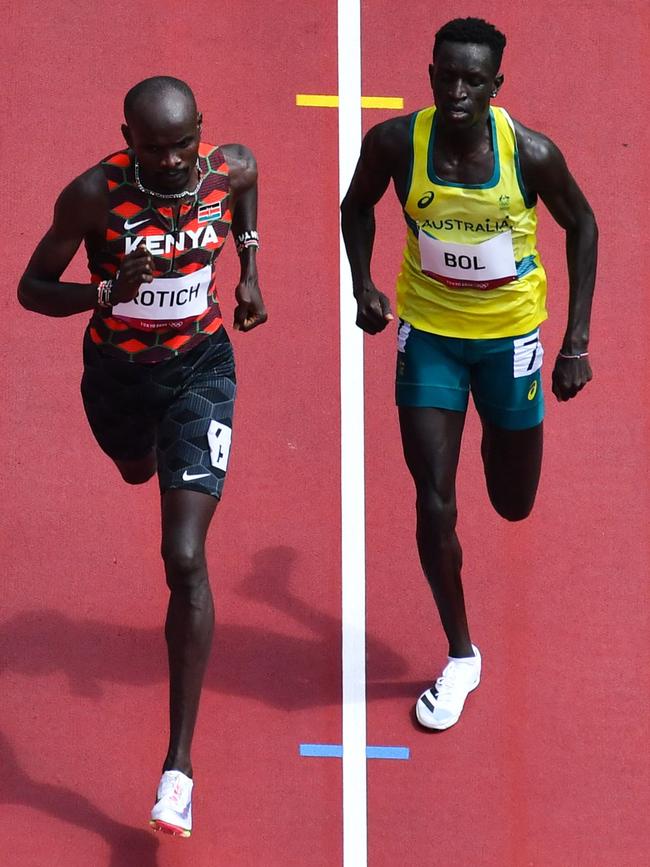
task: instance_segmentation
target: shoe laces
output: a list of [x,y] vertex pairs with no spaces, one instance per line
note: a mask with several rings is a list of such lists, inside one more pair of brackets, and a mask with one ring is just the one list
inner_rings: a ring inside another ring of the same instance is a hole
[[180,805],[185,801],[187,796],[186,791],[186,787],[179,775],[174,778],[167,777],[164,781],[160,797],[160,799],[166,798],[176,805]]
[[437,698],[438,702],[457,698],[457,691],[459,687],[463,688],[463,680],[471,677],[473,673],[471,665],[450,661],[443,671],[440,677],[436,680]]
[[441,675],[436,681],[437,701],[448,699],[454,696],[458,672],[458,667],[450,663],[445,669]]
[[173,789],[169,797],[172,802],[179,804],[183,793],[182,788],[178,780],[177,779],[174,783]]

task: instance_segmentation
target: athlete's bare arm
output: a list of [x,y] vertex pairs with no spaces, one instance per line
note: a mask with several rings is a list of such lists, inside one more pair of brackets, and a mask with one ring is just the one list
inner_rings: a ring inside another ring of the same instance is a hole
[[351,269],[354,295],[358,305],[356,324],[368,334],[375,334],[383,330],[393,318],[388,298],[377,289],[372,279],[370,266],[375,232],[374,207],[384,194],[392,178],[398,198],[403,202],[407,192],[406,188],[410,159],[410,115],[389,120],[374,127],[364,137],[359,160],[348,191],[341,205],[342,223],[342,232]]
[[[229,167],[232,199],[232,231],[235,241],[240,234],[257,229],[257,181],[258,175],[256,162],[251,150],[240,144],[228,144],[221,147]],[[243,249],[239,254],[241,271],[239,282],[235,290],[237,304],[234,314],[234,330],[248,331],[267,321],[267,314],[260,290],[256,259],[256,248],[251,246]]]
[[[85,238],[103,240],[108,212],[106,180],[100,167],[93,167],[71,182],[60,195],[55,205],[53,223],[37,247],[18,286],[18,299],[24,308],[46,315],[60,317],[91,310],[97,305],[97,286],[90,283],[61,282],[60,278]],[[152,281],[153,259],[145,248],[139,248],[123,259],[118,279],[114,281],[110,296],[116,302],[131,300],[137,294],[140,283]]]
[[552,378],[554,395],[563,402],[573,397],[593,378],[588,358],[565,358],[561,355],[576,356],[588,351],[591,310],[596,274],[598,231],[593,211],[569,170],[563,156],[555,144],[545,136],[516,123],[516,131],[524,186],[529,192],[538,194],[556,221],[566,231],[566,252],[569,281],[569,305],[568,320],[560,354],[556,360]]

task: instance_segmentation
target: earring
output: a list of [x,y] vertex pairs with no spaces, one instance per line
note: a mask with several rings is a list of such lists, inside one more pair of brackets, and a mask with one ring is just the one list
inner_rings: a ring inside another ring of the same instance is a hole
[[491,96],[493,98],[497,96],[497,92],[496,89],[492,91]]

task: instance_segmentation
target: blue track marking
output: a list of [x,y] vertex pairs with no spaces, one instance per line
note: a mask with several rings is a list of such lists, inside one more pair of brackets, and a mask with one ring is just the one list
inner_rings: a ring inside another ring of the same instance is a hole
[[300,755],[307,757],[329,757],[342,758],[343,752],[342,745],[316,744],[300,744]]
[[[329,744],[300,744],[299,753],[301,757],[317,757],[342,758],[343,754],[343,749],[342,745]],[[366,746],[366,757],[369,759],[382,759],[407,760],[411,757],[409,747],[376,746]]]
[[373,746],[367,746],[366,752],[368,759],[383,759],[406,760],[410,759],[410,751],[408,747]]

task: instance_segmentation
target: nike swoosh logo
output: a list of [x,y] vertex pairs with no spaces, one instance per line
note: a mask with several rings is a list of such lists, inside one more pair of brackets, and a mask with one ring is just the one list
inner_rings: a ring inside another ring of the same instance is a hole
[[124,223],[125,230],[130,231],[134,230],[138,226],[150,221],[147,219],[134,222],[129,221],[131,220],[126,220]]
[[191,474],[186,471],[185,470],[182,477],[183,481],[190,481],[202,478],[208,477],[212,474],[208,473],[200,474]]

